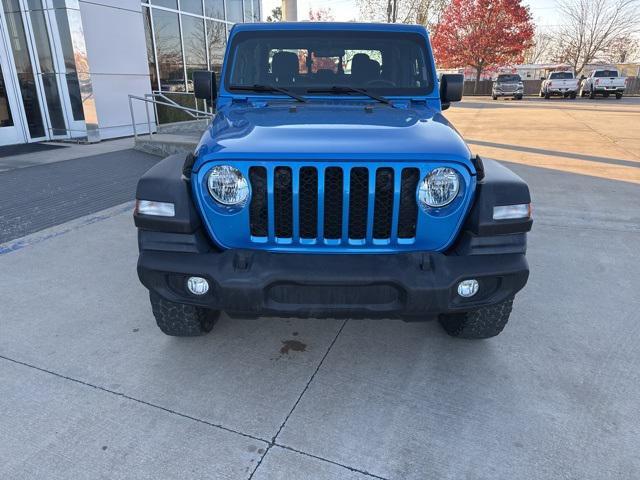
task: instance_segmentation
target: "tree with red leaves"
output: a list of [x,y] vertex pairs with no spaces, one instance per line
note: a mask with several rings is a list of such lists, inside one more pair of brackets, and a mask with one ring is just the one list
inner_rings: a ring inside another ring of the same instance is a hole
[[434,53],[439,67],[448,68],[471,66],[476,70],[476,89],[483,71],[489,67],[522,61],[525,51],[532,46],[534,34],[534,25],[528,7],[523,6],[521,0],[453,0],[444,13],[435,31],[433,42]]

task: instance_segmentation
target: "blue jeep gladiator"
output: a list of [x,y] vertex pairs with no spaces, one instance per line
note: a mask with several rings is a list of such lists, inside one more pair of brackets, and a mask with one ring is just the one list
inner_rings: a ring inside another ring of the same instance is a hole
[[213,72],[194,72],[195,96],[215,103],[216,115],[192,155],[168,157],[149,170],[138,183],[134,216],[139,238],[138,278],[150,292],[152,311],[162,332],[178,337],[210,332],[221,310],[233,317],[329,317],[400,318],[408,321],[438,319],[449,335],[466,338],[485,338],[497,335],[507,323],[515,294],[524,287],[529,274],[526,258],[526,233],[531,229],[530,196],[526,183],[501,164],[472,155],[465,142],[441,112],[462,97],[462,75],[437,76],[428,35],[423,27],[413,25],[316,23],[237,24],[231,31],[220,80]]

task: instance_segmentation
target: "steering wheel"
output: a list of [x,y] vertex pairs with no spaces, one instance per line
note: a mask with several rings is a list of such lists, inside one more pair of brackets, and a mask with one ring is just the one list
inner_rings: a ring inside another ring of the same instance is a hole
[[396,87],[396,86],[395,82],[389,80],[383,79],[375,79],[377,80],[372,80],[365,83],[365,86],[370,87],[380,86],[382,87],[386,86],[391,87]]

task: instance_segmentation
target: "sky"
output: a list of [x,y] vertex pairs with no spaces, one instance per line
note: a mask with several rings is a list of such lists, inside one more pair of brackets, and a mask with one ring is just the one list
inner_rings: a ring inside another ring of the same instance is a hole
[[[356,5],[356,0],[298,0],[298,15],[300,20],[306,19],[307,13],[310,8],[314,10],[323,9],[331,9],[334,16],[337,21],[349,21],[359,18],[359,11]],[[556,0],[525,0],[523,3],[529,6],[536,24],[542,27],[551,27],[555,25],[555,20],[557,16],[556,4]],[[266,18],[274,7],[281,4],[281,0],[262,0],[263,5],[262,10]]]

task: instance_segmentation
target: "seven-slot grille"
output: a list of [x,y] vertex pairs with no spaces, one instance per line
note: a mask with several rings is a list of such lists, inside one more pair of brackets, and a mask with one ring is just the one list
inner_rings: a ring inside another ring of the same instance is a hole
[[370,168],[358,166],[347,168],[332,166],[305,166],[293,169],[287,166],[277,166],[273,169],[255,165],[248,170],[252,193],[249,209],[250,232],[252,237],[283,239],[309,244],[318,243],[334,244],[349,243],[363,244],[392,242],[398,239],[415,239],[418,211],[416,200],[416,190],[420,175],[419,168],[407,167],[402,168],[384,167]]

